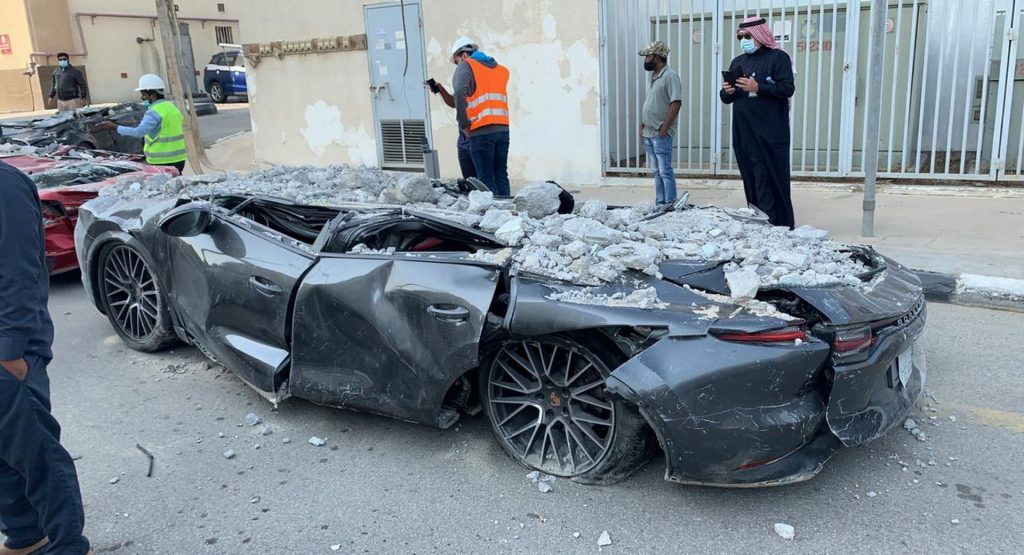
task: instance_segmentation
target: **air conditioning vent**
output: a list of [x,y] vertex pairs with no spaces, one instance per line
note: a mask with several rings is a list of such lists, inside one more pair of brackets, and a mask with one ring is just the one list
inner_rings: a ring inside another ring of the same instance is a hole
[[421,120],[381,120],[380,125],[380,138],[382,142],[383,160],[382,167],[386,169],[408,169],[423,168],[423,152],[422,141],[425,136],[425,122]]

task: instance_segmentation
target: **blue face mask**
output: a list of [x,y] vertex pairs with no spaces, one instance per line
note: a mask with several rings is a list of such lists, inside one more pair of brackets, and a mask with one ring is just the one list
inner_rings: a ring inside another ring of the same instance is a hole
[[152,103],[149,99],[143,101],[144,106],[148,107],[152,105]]
[[751,38],[743,38],[739,40],[741,50],[746,54],[750,54],[754,52],[757,48],[755,41]]
[[61,68],[66,68],[70,65],[68,60],[59,60],[59,62],[58,63]]

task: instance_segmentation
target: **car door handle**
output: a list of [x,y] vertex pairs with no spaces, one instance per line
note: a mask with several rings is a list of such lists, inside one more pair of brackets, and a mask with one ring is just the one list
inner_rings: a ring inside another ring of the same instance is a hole
[[250,286],[260,293],[266,296],[271,296],[280,295],[283,291],[281,287],[274,283],[264,278],[253,275],[248,280]]
[[462,322],[468,320],[470,313],[469,309],[462,306],[450,304],[435,304],[427,307],[427,312],[436,318],[443,321]]

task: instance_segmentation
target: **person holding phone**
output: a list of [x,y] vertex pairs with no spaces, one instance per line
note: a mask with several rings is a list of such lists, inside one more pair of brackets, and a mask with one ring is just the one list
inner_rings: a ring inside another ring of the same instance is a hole
[[790,56],[780,49],[766,20],[758,16],[746,18],[736,31],[742,53],[733,60],[728,71],[724,72],[720,98],[723,103],[733,105],[732,132],[733,147],[743,182],[747,202],[766,213],[773,225],[793,228],[795,224],[790,188],[790,101],[795,92],[794,73]]
[[676,180],[672,163],[672,150],[673,138],[676,131],[676,121],[681,105],[681,77],[666,64],[670,50],[666,44],[661,41],[654,41],[646,48],[637,53],[644,58],[644,69],[651,73],[641,115],[640,133],[645,148],[648,167],[653,171],[655,178],[656,205],[669,205],[674,203],[677,197]]
[[0,250],[4,261],[0,266],[0,531],[6,539],[0,547],[0,555],[26,555],[39,552],[81,555],[91,553],[88,540],[83,536],[84,510],[74,462],[60,442],[60,425],[51,413],[50,392],[47,366],[53,355],[51,349],[54,330],[47,306],[49,278],[44,248],[43,218],[36,185],[25,174],[0,161]]
[[[473,161],[468,133],[460,129],[457,141],[457,147],[458,159],[462,176],[465,179],[478,177]],[[425,82],[425,84],[433,94],[439,95],[444,103],[452,109],[456,109],[455,100],[451,93],[441,84],[432,78]]]
[[508,93],[510,74],[508,68],[500,64],[492,57],[481,51],[472,39],[462,37],[453,42],[451,61],[457,66],[452,79],[456,117],[460,130],[468,135],[470,151],[477,176],[496,196],[506,197],[511,196],[507,165],[510,145],[510,103]]

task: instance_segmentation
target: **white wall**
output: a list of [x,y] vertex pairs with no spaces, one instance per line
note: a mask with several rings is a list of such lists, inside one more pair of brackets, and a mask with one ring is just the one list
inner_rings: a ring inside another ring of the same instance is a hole
[[[511,121],[510,178],[531,180],[554,179],[564,183],[596,183],[601,176],[598,26],[597,3],[570,2],[562,0],[479,0],[471,4],[453,0],[430,0],[422,3],[427,74],[449,85],[454,68],[449,59],[449,44],[460,35],[472,36],[489,55],[510,68]],[[248,68],[251,110],[257,159],[270,163],[326,165],[340,163],[377,165],[374,123],[370,92],[366,50],[265,59],[256,68]],[[240,24],[247,43],[364,33],[363,4],[376,3],[357,0],[309,0],[300,11],[275,0],[242,0]],[[443,176],[459,176],[455,144],[457,133],[453,113],[436,97],[430,97],[434,145],[439,151]]]

